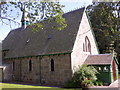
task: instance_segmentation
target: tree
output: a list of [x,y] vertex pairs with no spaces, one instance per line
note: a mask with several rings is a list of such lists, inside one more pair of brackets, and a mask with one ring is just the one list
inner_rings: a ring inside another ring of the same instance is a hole
[[108,3],[104,2],[100,2],[98,3],[93,3],[92,5],[88,6],[87,10],[88,14],[89,15],[93,30],[94,30],[96,39],[97,41],[100,53],[112,53],[114,52],[117,57],[120,63],[120,17],[119,19],[120,15],[120,2],[106,2]]
[[[2,23],[5,23],[4,19],[5,20],[6,20],[10,22],[18,23],[19,25],[19,22],[16,22],[16,20],[20,15],[21,17],[21,13],[27,13],[26,17],[24,18],[29,18],[29,23],[30,21],[31,25],[36,25],[38,27],[42,27],[41,21],[46,20],[46,19],[49,20],[50,23],[54,18],[56,22],[58,25],[59,23],[59,27],[55,27],[59,30],[60,30],[66,27],[65,20],[66,19],[62,18],[62,16],[63,12],[62,7],[64,7],[64,5],[61,5],[58,0],[54,1],[54,2],[51,0],[39,0],[35,1],[35,0],[22,1],[22,0],[18,2],[18,0],[12,1],[13,2],[8,2],[4,0],[2,0],[0,3],[0,21],[1,19]],[[13,13],[15,13],[17,14],[13,16]],[[35,24],[36,23],[38,24]]]

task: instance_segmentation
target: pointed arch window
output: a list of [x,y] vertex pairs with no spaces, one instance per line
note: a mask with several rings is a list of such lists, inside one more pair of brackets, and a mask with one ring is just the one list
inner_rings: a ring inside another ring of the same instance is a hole
[[90,52],[91,54],[91,45],[88,37],[86,35],[85,40],[85,50],[86,52]]
[[29,60],[29,71],[32,71],[32,60]]
[[54,69],[54,61],[55,60],[51,59],[51,70],[53,73]]

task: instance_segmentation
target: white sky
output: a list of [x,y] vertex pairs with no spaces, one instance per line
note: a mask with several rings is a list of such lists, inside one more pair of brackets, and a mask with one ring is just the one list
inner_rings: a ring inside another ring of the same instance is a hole
[[[84,6],[86,6],[92,3],[92,0],[60,0],[61,4],[65,5],[64,9],[63,7],[64,12],[68,12],[72,10],[74,10],[80,8]],[[4,39],[10,31],[11,29],[9,25],[2,24],[0,21],[0,41]],[[12,28],[13,29],[20,27],[20,26],[16,24],[15,26],[13,23]],[[19,23],[20,22],[20,18],[18,18]],[[14,15],[14,14],[13,13],[13,15]]]

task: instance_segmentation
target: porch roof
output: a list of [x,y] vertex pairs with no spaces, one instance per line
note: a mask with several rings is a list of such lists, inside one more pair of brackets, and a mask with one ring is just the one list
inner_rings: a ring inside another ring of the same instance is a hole
[[100,65],[113,64],[111,63],[113,59],[113,54],[100,54],[98,55],[89,55],[84,63],[84,64],[93,65]]

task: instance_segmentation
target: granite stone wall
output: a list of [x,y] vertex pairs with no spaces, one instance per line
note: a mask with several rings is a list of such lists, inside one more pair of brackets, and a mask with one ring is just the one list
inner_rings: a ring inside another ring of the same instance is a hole
[[[9,64],[12,65],[12,77],[13,75],[12,80],[15,81],[20,81],[24,82],[35,83],[45,85],[61,86],[65,84],[64,83],[72,77],[71,64],[71,58],[70,54],[63,54],[59,55],[53,55],[37,57],[31,57],[15,59],[11,60],[6,60],[7,63],[9,61]],[[51,71],[51,59],[55,60],[54,61],[54,71]],[[31,69],[31,71],[29,70],[30,66],[29,68],[29,63],[30,59],[32,64]],[[14,65],[13,64],[14,61]],[[14,67],[14,70],[13,68]]]

